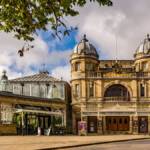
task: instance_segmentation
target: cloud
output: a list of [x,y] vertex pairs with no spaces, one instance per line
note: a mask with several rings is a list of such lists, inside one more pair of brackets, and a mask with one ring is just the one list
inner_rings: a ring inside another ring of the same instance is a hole
[[[36,37],[34,42],[31,43],[31,45],[34,45],[34,48],[24,53],[24,57],[20,57],[17,52],[18,52],[18,50],[22,48],[25,43],[24,41],[20,41],[14,38],[13,39],[13,34],[0,33],[0,39],[1,37],[0,44],[0,53],[1,51],[0,60],[0,75],[4,69],[5,71],[6,69],[9,79],[19,77],[26,75],[30,75],[36,73],[40,70],[42,69],[42,65],[45,64],[46,64],[46,69],[51,72],[54,73],[51,71],[57,72],[55,71],[60,67],[69,63],[69,57],[71,53],[71,50],[62,51],[60,50],[54,50],[50,51],[48,46],[46,42],[40,36]],[[62,73],[61,77],[65,78],[67,76],[66,75]],[[55,67],[59,67],[56,69],[55,68]],[[63,68],[66,69],[66,68],[67,67]],[[65,77],[62,76],[64,75]]]
[[149,11],[150,1],[148,0],[118,0],[113,0],[114,4],[113,7],[100,7],[95,3],[88,3],[84,8],[78,8],[80,15],[72,18],[68,17],[67,21],[69,25],[78,26],[77,36],[73,34],[70,38],[74,38],[76,36],[73,42],[68,38],[61,42],[54,40],[45,39],[43,35],[38,36],[33,43],[34,47],[35,48],[25,53],[24,57],[20,58],[16,52],[24,45],[24,41],[20,41],[14,38],[13,39],[13,34],[0,33],[0,73],[3,69],[7,70],[9,78],[14,78],[20,76],[36,73],[41,69],[42,64],[46,64],[46,68],[49,70],[51,75],[59,78],[63,77],[63,79],[69,81],[70,77],[70,70],[69,57],[72,52],[72,48],[74,44],[82,38],[83,34],[87,33],[87,37],[92,44],[96,47],[100,55],[100,59],[115,59],[116,57],[119,59],[132,59],[135,51],[138,46],[143,39],[146,34],[150,32],[150,15]]
[[[79,8],[78,10],[80,11],[80,15],[74,18],[69,18],[68,21],[69,19],[71,25],[78,25],[79,30],[77,40],[81,39],[81,36],[86,33],[88,37],[88,38],[97,48],[99,52],[100,49],[100,55],[101,59],[107,58],[108,59],[114,59],[116,56],[120,59],[131,59],[133,58],[133,54],[140,43],[145,37],[145,36],[150,30],[149,26],[150,22],[150,15],[149,11],[150,1],[148,0],[131,0],[133,1],[128,0],[124,1],[125,0],[113,0],[114,4],[113,7],[100,7],[95,3],[93,4],[89,3],[83,8]],[[116,50],[116,40],[117,42],[117,53]]]
[[70,65],[65,65],[67,66],[59,66],[53,69],[51,75],[59,79],[63,78],[62,79],[69,82],[71,78],[70,69]]

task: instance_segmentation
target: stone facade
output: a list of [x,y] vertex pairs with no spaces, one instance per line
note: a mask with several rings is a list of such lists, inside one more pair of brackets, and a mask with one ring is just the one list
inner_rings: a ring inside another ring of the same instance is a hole
[[71,81],[72,93],[73,125],[74,133],[78,133],[78,122],[83,120],[87,122],[87,133],[106,134],[122,133],[127,134],[145,134],[150,133],[150,39],[148,34],[147,36],[137,49],[134,56],[133,60],[100,60],[97,52],[93,45],[89,43],[85,36],[75,47],[70,59],[71,69]]

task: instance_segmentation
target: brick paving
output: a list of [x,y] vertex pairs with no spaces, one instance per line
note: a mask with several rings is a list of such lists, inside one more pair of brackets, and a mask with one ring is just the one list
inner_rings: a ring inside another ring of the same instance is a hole
[[31,150],[49,148],[59,147],[68,146],[79,145],[86,144],[102,142],[116,141],[132,139],[149,138],[150,138],[150,136],[146,135],[106,135],[102,136],[0,136],[0,150]]

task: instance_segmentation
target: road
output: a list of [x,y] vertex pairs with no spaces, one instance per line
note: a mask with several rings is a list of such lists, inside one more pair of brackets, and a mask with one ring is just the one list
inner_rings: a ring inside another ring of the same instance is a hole
[[[150,150],[150,139],[147,139],[145,140],[130,141],[126,142],[119,142],[115,143],[103,144],[95,145],[87,146],[72,148],[63,149],[66,150]],[[62,148],[61,150],[63,150]]]

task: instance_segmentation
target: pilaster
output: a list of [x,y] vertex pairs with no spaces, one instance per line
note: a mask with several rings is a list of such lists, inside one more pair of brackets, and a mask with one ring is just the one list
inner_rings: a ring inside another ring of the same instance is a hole
[[133,134],[138,134],[138,116],[136,115],[134,116],[133,117],[133,129],[132,127]]
[[150,116],[148,116],[148,134],[150,134]]
[[98,116],[97,119],[97,128],[98,134],[103,134],[103,117],[102,116]]

